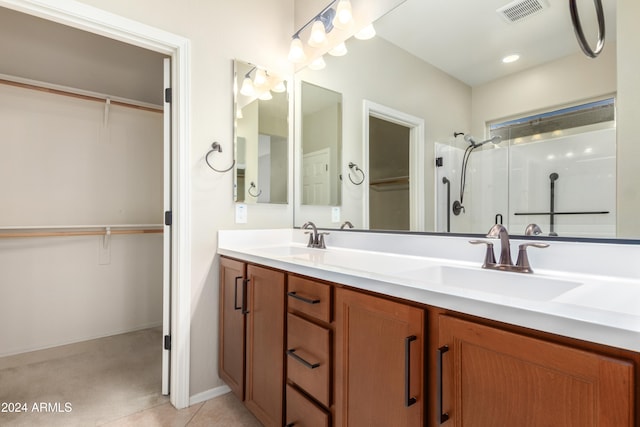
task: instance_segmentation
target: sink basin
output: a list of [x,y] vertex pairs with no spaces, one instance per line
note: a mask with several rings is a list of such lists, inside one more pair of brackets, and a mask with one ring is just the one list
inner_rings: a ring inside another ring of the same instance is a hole
[[295,246],[276,246],[256,249],[262,255],[299,262],[316,266],[320,265],[335,268],[372,274],[384,274],[389,275],[398,270],[404,270],[412,268],[416,266],[416,260],[412,257],[400,256],[389,254],[382,254],[356,250],[346,250],[337,248],[323,249],[319,249]]
[[258,249],[260,253],[268,256],[277,257],[309,257],[316,249],[304,247],[292,246],[276,246],[272,247],[266,247]]
[[480,292],[537,301],[548,301],[583,284],[579,282],[569,281],[526,274],[451,266],[435,266],[427,268],[399,273],[398,276],[414,281],[420,281],[432,283],[448,287],[475,292]]

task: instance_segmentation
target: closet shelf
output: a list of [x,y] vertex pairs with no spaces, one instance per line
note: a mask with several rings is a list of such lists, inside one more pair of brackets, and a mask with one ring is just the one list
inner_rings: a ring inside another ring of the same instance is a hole
[[378,191],[386,191],[401,190],[405,190],[409,188],[409,176],[400,176],[398,177],[394,177],[371,180],[369,184],[371,189]]
[[163,233],[164,225],[160,224],[119,224],[115,225],[74,225],[52,226],[4,226],[0,227],[0,239],[5,238],[49,237],[95,236],[134,234],[142,234]]

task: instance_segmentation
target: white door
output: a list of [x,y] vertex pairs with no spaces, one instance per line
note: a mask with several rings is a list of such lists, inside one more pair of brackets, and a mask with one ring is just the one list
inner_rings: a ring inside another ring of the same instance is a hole
[[162,379],[162,395],[168,395],[170,388],[170,365],[171,331],[170,319],[171,297],[171,228],[170,224],[171,210],[171,104],[170,100],[171,84],[171,63],[169,57],[164,60],[164,86],[165,90],[164,99],[163,128],[163,185],[164,189],[163,204],[165,215],[163,239],[163,334]]
[[308,205],[328,205],[330,202],[330,179],[329,170],[330,148],[324,149],[309,153],[303,155],[303,181],[302,185],[303,195],[303,199],[302,203]]

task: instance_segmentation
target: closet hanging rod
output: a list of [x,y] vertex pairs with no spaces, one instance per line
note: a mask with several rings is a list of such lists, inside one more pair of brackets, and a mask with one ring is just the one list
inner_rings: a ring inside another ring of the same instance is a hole
[[2,74],[0,74],[0,84],[39,91],[91,101],[104,102],[109,99],[111,104],[136,109],[153,112],[164,112],[163,107],[153,104],[136,101],[123,98],[109,96],[107,95],[58,85]]
[[95,235],[98,236],[103,236],[107,234],[114,235],[163,233],[164,226],[160,224],[149,224],[147,225],[141,224],[139,225],[129,225],[83,226],[36,226],[14,227],[0,227],[0,238],[54,237],[89,236]]

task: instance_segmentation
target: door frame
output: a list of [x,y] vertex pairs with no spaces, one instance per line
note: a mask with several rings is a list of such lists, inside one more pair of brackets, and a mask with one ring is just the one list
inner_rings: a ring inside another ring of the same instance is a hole
[[171,154],[174,172],[171,178],[172,229],[171,250],[172,263],[171,270],[171,329],[172,343],[170,401],[177,409],[189,407],[190,347],[190,320],[191,300],[190,296],[191,232],[190,222],[191,178],[189,173],[190,143],[190,117],[189,104],[190,82],[190,40],[185,38],[73,0],[0,0],[0,6],[79,29],[167,55],[171,57],[172,109],[171,126]]
[[410,129],[409,139],[410,143],[409,153],[410,157],[410,171],[409,175],[410,189],[410,231],[425,231],[425,149],[424,145],[425,135],[425,124],[423,119],[368,100],[363,100],[363,163],[365,172],[365,179],[363,183],[363,225],[364,229],[369,229],[369,177],[370,173],[369,156],[369,128],[370,116],[406,127]]

